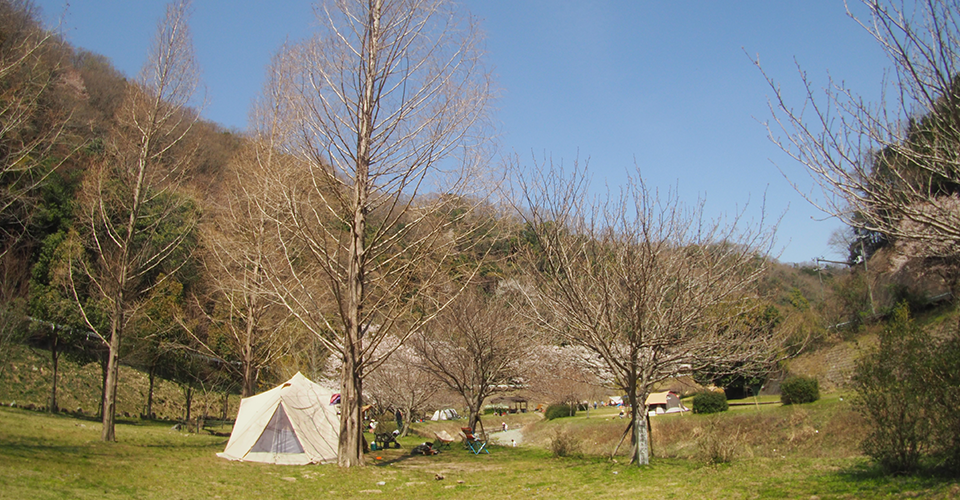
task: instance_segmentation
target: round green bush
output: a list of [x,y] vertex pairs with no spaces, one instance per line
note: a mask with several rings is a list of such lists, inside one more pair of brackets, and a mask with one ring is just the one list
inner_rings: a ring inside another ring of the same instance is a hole
[[820,398],[818,380],[813,377],[801,377],[800,376],[787,378],[781,385],[781,403],[785,405],[794,404],[800,404],[814,402]]
[[576,414],[576,408],[572,408],[571,405],[565,404],[551,404],[546,410],[544,415],[547,420],[551,420],[557,418],[572,416]]
[[727,411],[729,407],[727,402],[727,398],[723,392],[703,391],[695,395],[693,399],[693,412],[697,414],[707,414]]

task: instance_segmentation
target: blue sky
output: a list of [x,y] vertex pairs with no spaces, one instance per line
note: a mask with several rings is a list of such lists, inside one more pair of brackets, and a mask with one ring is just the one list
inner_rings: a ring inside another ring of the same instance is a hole
[[[761,0],[712,1],[468,0],[463,3],[480,20],[487,37],[488,63],[493,67],[503,94],[496,104],[503,146],[523,159],[551,157],[555,163],[588,160],[595,187],[615,189],[636,164],[650,188],[675,189],[690,203],[704,196],[710,217],[731,214],[748,203],[748,215],[756,220],[765,195],[767,218],[783,216],[779,229],[777,253],[782,262],[804,262],[816,257],[839,258],[826,243],[839,224],[813,208],[791,187],[778,168],[807,189],[811,185],[802,168],[770,143],[763,122],[770,118],[767,99],[772,93],[750,58],[759,56],[766,72],[780,83],[785,95],[799,107],[803,97],[796,62],[821,86],[829,74],[871,99],[879,95],[881,78],[888,63],[875,41],[846,15],[842,0],[765,1]],[[315,24],[311,2],[300,0],[194,0],[191,24],[207,95],[203,116],[233,129],[244,130],[250,102],[261,89],[265,66],[284,41],[306,38]],[[133,77],[143,64],[165,2],[154,0],[73,0],[67,8],[63,0],[36,0],[49,26],[62,19],[61,29],[74,45],[108,56],[119,70]]]

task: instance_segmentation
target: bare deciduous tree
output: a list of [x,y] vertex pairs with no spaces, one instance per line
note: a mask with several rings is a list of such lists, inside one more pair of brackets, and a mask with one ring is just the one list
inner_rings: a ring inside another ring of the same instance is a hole
[[706,220],[702,204],[687,208],[672,191],[664,200],[649,190],[638,176],[632,177],[617,196],[591,203],[584,170],[576,169],[568,176],[561,171],[540,168],[520,183],[525,201],[523,212],[533,243],[525,248],[526,268],[535,285],[535,292],[528,292],[531,314],[535,313],[541,325],[557,337],[582,346],[599,355],[612,376],[615,387],[627,395],[632,411],[631,462],[642,465],[649,463],[649,436],[644,403],[655,384],[670,378],[685,375],[707,366],[729,367],[768,362],[777,352],[776,338],[758,334],[745,325],[744,317],[757,308],[756,286],[767,262],[765,254],[771,244],[772,232],[742,231],[736,219],[730,223]]
[[[89,259],[75,253],[80,276],[71,281],[73,293],[85,322],[109,347],[103,406],[103,441],[114,441],[117,382],[121,341],[145,293],[155,286],[160,272],[172,273],[175,269],[163,269],[177,253],[185,251],[184,243],[192,236],[199,213],[195,203],[181,191],[184,171],[193,157],[185,139],[198,116],[187,108],[198,86],[198,70],[187,23],[187,2],[167,6],[166,17],[160,22],[149,60],[117,110],[117,126],[110,136],[106,160],[88,173],[83,185],[81,238]],[[87,285],[86,294],[79,289]]]
[[795,109],[770,76],[764,74],[773,89],[771,137],[790,156],[804,165],[823,197],[822,201],[808,195],[808,201],[863,233],[878,232],[896,241],[900,255],[948,261],[955,270],[947,285],[957,286],[960,232],[960,84],[960,5],[954,0],[933,0],[911,4],[873,0],[862,0],[871,16],[863,21],[848,12],[881,46],[893,66],[890,77],[881,83],[881,101],[872,104],[842,82],[831,80],[821,94],[803,71],[801,77],[806,89],[803,106]]
[[225,181],[203,227],[204,257],[216,306],[210,317],[215,331],[231,345],[231,349],[240,359],[242,374],[242,398],[255,395],[259,371],[291,352],[297,341],[285,325],[290,316],[288,311],[277,301],[266,270],[270,262],[281,259],[274,223],[276,210],[267,203],[272,200],[269,169],[276,167],[279,153],[267,137],[256,137],[232,162]]
[[513,387],[520,378],[523,370],[523,361],[531,352],[531,332],[505,295],[486,296],[478,290],[468,290],[433,322],[423,328],[413,339],[413,344],[420,358],[423,369],[429,372],[462,398],[468,410],[469,426],[474,429],[478,423],[482,424],[480,417],[485,401],[495,393]]
[[[461,233],[455,229],[471,210],[457,211],[484,159],[478,152],[485,145],[486,111],[490,93],[490,75],[481,62],[480,35],[472,21],[443,0],[336,0],[317,7],[318,35],[287,49],[278,57],[267,99],[278,99],[274,111],[290,123],[283,150],[296,155],[302,163],[284,195],[287,211],[277,224],[290,280],[273,280],[282,301],[307,329],[342,358],[342,410],[338,462],[343,467],[362,465],[361,393],[363,377],[385,360],[374,354],[382,340],[391,335],[402,341],[435,315],[459,288],[450,279],[451,256],[460,251]],[[442,196],[425,197],[429,190]]]

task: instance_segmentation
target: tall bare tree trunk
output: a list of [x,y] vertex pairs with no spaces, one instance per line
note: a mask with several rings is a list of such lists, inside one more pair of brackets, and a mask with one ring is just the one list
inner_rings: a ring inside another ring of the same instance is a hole
[[365,244],[364,240],[366,229],[370,145],[373,132],[373,111],[375,107],[375,82],[379,37],[380,10],[382,6],[382,0],[371,0],[369,7],[363,70],[363,87],[357,139],[356,178],[353,188],[353,215],[348,270],[348,292],[342,377],[342,396],[347,396],[341,407],[346,404],[350,411],[342,411],[338,463],[343,467],[363,465],[362,434],[362,372],[361,337],[364,327],[361,320],[365,289]]
[[119,369],[119,356],[120,338],[119,334],[114,333],[111,337],[107,361],[106,376],[104,386],[102,408],[102,427],[101,440],[106,441],[116,441],[115,430],[116,397]]
[[362,401],[361,397],[362,385],[361,380],[357,373],[357,363],[354,357],[357,349],[347,350],[342,368],[341,409],[341,419],[338,454],[338,464],[342,467],[360,466],[364,465],[363,454]]
[[228,419],[229,407],[229,390],[225,390],[223,396],[222,405],[221,420],[225,421]]
[[[119,380],[119,358],[121,338],[127,305],[125,301],[126,296],[125,291],[129,271],[128,264],[129,247],[133,240],[136,226],[136,220],[139,215],[140,199],[146,162],[142,152],[140,156],[137,181],[133,194],[134,201],[130,213],[115,275],[116,283],[110,284],[116,287],[110,326],[110,336],[107,369],[104,392],[101,441],[115,441],[116,397]],[[149,149],[149,139],[145,146]],[[108,258],[101,255],[102,259]]]
[[242,348],[243,370],[243,378],[241,396],[243,398],[249,397],[255,394],[256,390],[256,377],[254,373],[254,359],[253,338],[255,325],[251,317],[252,315],[248,307],[248,313],[246,317],[244,344]]
[[101,371],[101,397],[98,405],[97,416],[102,419],[104,406],[106,399],[106,391],[108,374],[109,358],[109,350],[100,352],[98,361]]

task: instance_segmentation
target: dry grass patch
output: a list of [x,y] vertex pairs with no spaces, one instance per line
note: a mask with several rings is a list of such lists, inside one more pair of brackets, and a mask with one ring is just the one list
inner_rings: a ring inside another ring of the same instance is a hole
[[[794,405],[783,407],[763,407],[711,416],[687,415],[664,418],[657,417],[653,421],[653,449],[655,456],[663,458],[691,458],[702,452],[703,448],[739,450],[724,454],[777,458],[789,456],[814,458],[821,457],[860,457],[859,443],[866,434],[863,419],[846,400],[842,402],[835,396],[810,405]],[[703,436],[713,444],[697,443]]]

